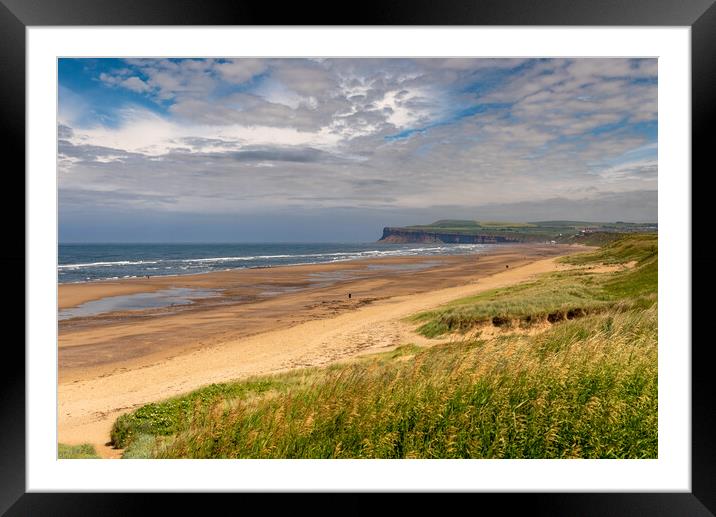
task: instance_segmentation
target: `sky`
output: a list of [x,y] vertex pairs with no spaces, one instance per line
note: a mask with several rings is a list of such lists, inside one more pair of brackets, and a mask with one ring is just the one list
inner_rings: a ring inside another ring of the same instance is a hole
[[568,220],[657,222],[657,59],[391,59],[190,59],[60,59],[58,63],[58,170],[60,242],[362,242],[379,239],[383,227],[428,223],[442,218],[513,221]]

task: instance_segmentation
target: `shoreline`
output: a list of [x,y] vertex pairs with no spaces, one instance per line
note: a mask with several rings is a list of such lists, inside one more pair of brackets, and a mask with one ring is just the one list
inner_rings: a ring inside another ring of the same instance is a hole
[[[107,287],[109,293],[102,296],[112,296],[122,294],[130,294],[142,292],[150,292],[170,285],[179,285],[185,282],[198,285],[202,285],[202,280],[212,281],[214,276],[223,278],[227,275],[260,270],[280,270],[296,268],[297,273],[302,268],[313,268],[319,266],[365,265],[388,263],[415,263],[430,260],[438,261],[455,257],[466,257],[485,256],[514,247],[535,246],[545,247],[548,245],[536,245],[508,243],[496,245],[479,252],[458,254],[404,255],[382,257],[371,257],[353,258],[322,262],[313,262],[230,268],[220,270],[199,272],[195,273],[156,275],[149,278],[142,276],[133,276],[70,282],[58,282],[58,308],[63,309],[75,307],[84,302],[98,299],[103,295],[90,293],[87,297],[75,295],[72,291],[86,290],[90,291],[92,287]],[[581,245],[561,245],[575,248]],[[81,301],[75,303],[76,298]]]
[[[495,246],[504,247],[526,245],[525,243],[486,243],[485,246],[489,246],[484,252],[462,253],[437,253],[430,255],[399,254],[384,256],[375,256],[355,257],[322,261],[266,265],[260,265],[241,267],[236,267],[189,273],[156,274],[151,278],[186,277],[246,270],[267,269],[304,266],[327,265],[345,262],[388,259],[393,258],[397,259],[417,257],[437,257],[435,258],[465,255],[473,255],[488,252]],[[79,285],[101,283],[122,282],[146,279],[146,275],[126,275],[128,276],[102,278],[62,282],[58,281],[56,285]],[[58,269],[62,267],[89,265],[87,264],[58,264]],[[444,246],[459,245],[448,243],[434,243],[435,245],[440,244]],[[380,247],[379,243],[355,243],[359,245],[374,244]],[[421,243],[417,242],[413,245],[429,245],[432,243]],[[217,260],[225,260],[227,257],[216,257]],[[416,248],[405,251],[413,251],[418,249]]]
[[[109,439],[109,431],[116,416],[144,404],[183,393],[207,384],[310,366],[317,366],[371,352],[388,350],[408,341],[426,345],[440,342],[418,337],[403,317],[485,290],[517,283],[540,273],[559,269],[554,258],[590,248],[574,246],[545,247],[532,245],[498,249],[475,255],[395,257],[313,265],[289,266],[194,275],[181,283],[228,284],[236,296],[242,284],[268,280],[267,272],[272,274],[275,284],[302,284],[304,288],[264,299],[214,304],[198,303],[188,309],[167,311],[144,317],[119,313],[113,318],[92,317],[59,327],[58,440],[64,444],[92,442],[103,456],[111,457],[117,453],[104,445]],[[413,263],[440,258],[440,264],[417,272],[368,268],[369,264]],[[357,276],[321,286],[306,284],[306,275],[339,272],[350,268]],[[171,281],[151,279],[133,286],[104,285],[105,290],[158,288]],[[355,294],[350,300],[344,298],[347,291]]]

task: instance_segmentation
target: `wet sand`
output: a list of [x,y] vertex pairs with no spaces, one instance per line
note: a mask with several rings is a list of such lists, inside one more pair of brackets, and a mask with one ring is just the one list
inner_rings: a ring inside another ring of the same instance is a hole
[[93,442],[105,458],[118,455],[102,445],[109,440],[109,431],[116,416],[140,405],[176,395],[206,384],[313,365],[321,365],[365,353],[387,350],[408,342],[429,344],[401,319],[412,314],[487,289],[523,281],[539,273],[558,268],[552,257],[585,250],[577,246],[510,245],[498,247],[487,253],[460,256],[400,257],[323,264],[240,270],[199,275],[59,285],[59,308],[63,309],[106,297],[156,291],[171,288],[216,289],[220,294],[192,304],[139,311],[116,312],[59,321],[58,358],[59,402],[58,441],[65,443]]

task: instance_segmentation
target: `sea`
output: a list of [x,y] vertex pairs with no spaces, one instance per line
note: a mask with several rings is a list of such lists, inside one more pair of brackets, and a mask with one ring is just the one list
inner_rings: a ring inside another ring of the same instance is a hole
[[237,269],[325,263],[371,258],[410,256],[433,256],[481,253],[495,245],[487,244],[379,244],[374,243],[292,243],[174,244],[60,244],[58,251],[58,283],[87,282],[112,279],[194,274]]

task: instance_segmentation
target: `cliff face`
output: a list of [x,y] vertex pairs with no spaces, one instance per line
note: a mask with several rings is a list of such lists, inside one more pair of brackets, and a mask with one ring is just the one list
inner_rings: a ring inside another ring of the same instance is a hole
[[505,236],[477,234],[473,235],[458,234],[458,233],[424,231],[413,229],[385,227],[379,242],[394,243],[462,243],[466,244],[483,243],[510,243],[523,242],[523,240],[518,238]]

